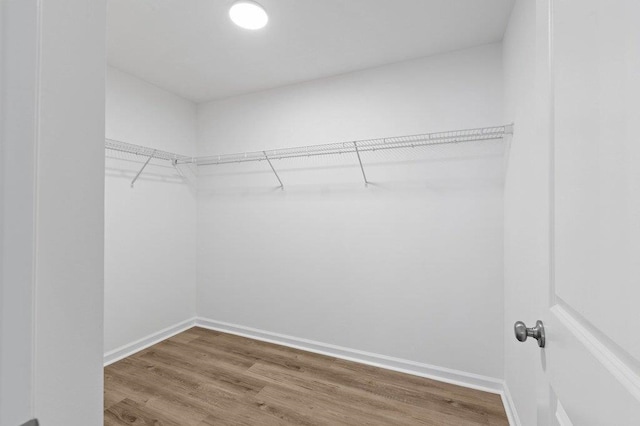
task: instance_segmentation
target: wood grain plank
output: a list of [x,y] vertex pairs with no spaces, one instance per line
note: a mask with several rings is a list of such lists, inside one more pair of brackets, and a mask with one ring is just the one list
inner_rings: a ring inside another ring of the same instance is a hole
[[147,426],[151,425],[158,426],[180,426],[182,421],[179,417],[162,415],[156,411],[148,409],[132,400],[126,399],[104,411],[105,425],[122,425]]
[[327,425],[470,425],[508,426],[500,396],[419,377],[413,376],[229,334],[194,327],[105,368],[105,425],[157,425],[205,426],[216,425],[242,426]]
[[433,409],[441,407],[429,403],[426,399],[424,404],[416,405],[408,404],[396,398],[392,398],[357,386],[351,386],[348,378],[337,383],[319,375],[314,376],[304,372],[287,371],[280,366],[263,362],[255,364],[247,373],[254,374],[266,380],[273,380],[273,384],[284,386],[288,385],[294,387],[291,393],[311,393],[315,399],[327,398],[332,404],[339,406],[344,404],[355,413],[374,413],[381,418],[387,419],[387,424],[408,425],[420,424],[429,425],[460,425],[460,419],[475,420],[475,424],[486,424],[486,420],[483,414],[468,413],[464,411],[450,413],[451,409]]

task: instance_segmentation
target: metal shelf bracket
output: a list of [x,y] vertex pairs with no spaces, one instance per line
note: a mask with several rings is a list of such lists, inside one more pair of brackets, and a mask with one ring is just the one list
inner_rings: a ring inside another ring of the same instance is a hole
[[271,168],[277,179],[280,185],[280,189],[284,189],[283,183],[282,182],[278,174],[270,160],[266,152],[267,151],[263,151],[265,158]]
[[155,154],[155,149],[143,165],[134,178],[131,183],[131,188],[133,188],[135,183],[148,164],[154,156]]
[[358,147],[357,142],[354,141],[353,143],[355,148],[355,151],[357,155],[358,160],[361,170],[365,185],[367,187],[369,182],[368,182],[363,165]]

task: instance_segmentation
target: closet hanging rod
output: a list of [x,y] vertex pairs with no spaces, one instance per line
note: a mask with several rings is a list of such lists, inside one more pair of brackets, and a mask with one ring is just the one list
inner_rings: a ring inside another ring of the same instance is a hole
[[267,158],[271,160],[337,154],[371,152],[379,150],[401,149],[425,146],[431,146],[489,140],[501,139],[506,135],[513,133],[513,124],[508,125],[468,129],[403,136],[334,143],[250,152],[197,157],[177,160],[178,163],[194,163],[199,166],[259,161],[263,161]]

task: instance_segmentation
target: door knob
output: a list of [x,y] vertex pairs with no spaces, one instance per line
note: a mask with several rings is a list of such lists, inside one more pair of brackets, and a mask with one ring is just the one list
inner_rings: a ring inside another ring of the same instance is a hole
[[545,346],[545,335],[544,326],[542,321],[538,320],[535,327],[527,328],[525,324],[521,321],[517,321],[514,325],[514,330],[516,338],[518,341],[522,342],[526,341],[528,337],[532,337],[536,339],[539,347],[544,348]]

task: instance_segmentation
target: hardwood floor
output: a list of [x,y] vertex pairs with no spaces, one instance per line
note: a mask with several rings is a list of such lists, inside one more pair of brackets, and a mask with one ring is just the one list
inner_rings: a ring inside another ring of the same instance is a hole
[[500,396],[418,377],[399,373],[232,335],[195,327],[105,368],[104,425],[192,425],[197,426],[224,425],[508,425]]

